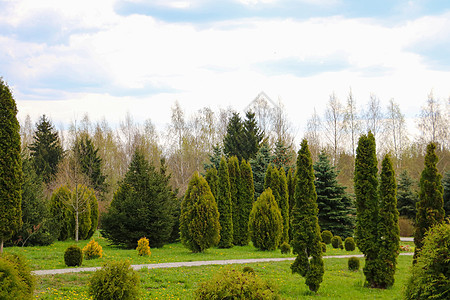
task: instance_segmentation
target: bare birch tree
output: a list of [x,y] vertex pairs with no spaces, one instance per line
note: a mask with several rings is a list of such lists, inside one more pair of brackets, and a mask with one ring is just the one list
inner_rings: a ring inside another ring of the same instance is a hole
[[346,133],[350,142],[350,148],[353,158],[356,154],[356,149],[359,136],[361,132],[361,123],[358,112],[356,104],[356,100],[355,99],[350,88],[349,94],[347,98],[347,104],[345,110],[344,116]]
[[325,135],[328,141],[329,147],[331,148],[332,154],[333,165],[336,166],[339,153],[340,149],[342,145],[342,141],[345,131],[345,125],[344,118],[345,116],[343,106],[333,92],[331,95],[325,111]]
[[431,142],[435,143],[439,145],[438,147],[444,147],[448,145],[450,120],[448,119],[450,118],[448,112],[442,112],[439,101],[433,96],[433,92],[429,92],[428,99],[426,103],[422,108],[418,122],[418,127],[420,131],[420,140],[425,146]]

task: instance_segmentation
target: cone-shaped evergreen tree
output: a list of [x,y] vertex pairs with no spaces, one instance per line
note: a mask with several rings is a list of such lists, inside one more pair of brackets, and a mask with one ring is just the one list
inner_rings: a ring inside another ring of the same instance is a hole
[[398,181],[397,196],[397,206],[400,216],[404,216],[412,220],[415,220],[416,212],[416,204],[418,200],[418,195],[413,189],[413,181],[406,170],[401,173]]
[[314,184],[314,174],[311,156],[306,139],[301,142],[301,147],[298,153],[296,178],[297,182],[295,190],[295,198],[292,223],[293,229],[293,239],[292,243],[294,254],[297,254],[296,260],[291,266],[292,272],[297,273],[306,278],[306,284],[310,290],[315,292],[318,290],[323,279],[324,267],[322,257],[322,252],[320,228],[318,222],[318,210],[316,201],[317,197]]
[[278,173],[279,177],[280,197],[279,206],[283,220],[283,231],[282,238],[280,244],[284,242],[289,243],[289,229],[290,225],[289,212],[289,193],[288,189],[287,180],[283,167],[281,167]]
[[447,217],[450,216],[450,170],[446,172],[443,179],[442,178],[443,192],[443,198],[445,214]]
[[277,203],[278,207],[280,207],[280,201],[281,197],[280,195],[281,191],[280,182],[280,178],[278,169],[271,164],[270,164],[267,169],[264,181],[264,188],[265,190],[270,187]]
[[277,140],[275,144],[274,155],[272,161],[272,162],[276,168],[280,169],[281,168],[288,170],[292,165],[293,154],[290,150],[290,148],[286,146],[283,140]]
[[379,279],[378,287],[385,288],[393,285],[399,251],[400,236],[399,231],[399,225],[398,221],[399,215],[397,208],[397,204],[396,193],[397,189],[394,170],[389,155],[386,155],[382,162],[382,168],[380,178],[380,186],[379,190],[380,200],[380,208],[378,230],[380,241],[379,251],[380,271],[382,275]]
[[321,230],[330,230],[333,234],[344,238],[353,236],[353,228],[354,224],[351,207],[352,205],[350,197],[345,193],[345,187],[339,184],[337,180],[337,173],[336,168],[332,166],[327,156],[324,152],[320,152],[318,161],[314,165],[314,169],[316,178],[315,182],[315,186],[317,194],[317,201],[319,212],[318,217]]
[[359,140],[356,154],[354,180],[354,187],[356,199],[357,219],[355,234],[356,242],[358,247],[365,256],[365,265],[363,269],[368,285],[375,288],[377,287],[377,279],[380,275],[379,270],[378,252],[379,248],[378,224],[379,220],[379,205],[378,190],[377,163],[375,141],[373,134],[369,131],[368,135],[362,135]]
[[0,77],[0,212],[0,254],[3,253],[3,243],[12,237],[14,233],[20,229],[22,225],[22,214],[21,207],[22,193],[21,188],[23,177],[22,173],[21,144],[19,132],[20,128],[17,118],[17,107],[10,90],[7,84]]
[[249,217],[252,207],[254,200],[254,193],[253,176],[251,168],[249,163],[243,159],[240,166],[241,177],[241,188],[239,204],[240,205],[237,209],[237,215],[233,215],[233,219],[238,218],[239,227],[233,227],[235,234],[237,238],[234,242],[235,245],[244,246],[248,244],[249,240],[248,227]]
[[414,240],[415,245],[414,260],[416,260],[423,245],[423,241],[426,231],[433,226],[443,222],[445,212],[443,208],[443,188],[441,182],[442,177],[436,166],[438,161],[438,158],[435,152],[437,146],[433,143],[431,143],[427,146],[427,150],[425,158],[425,167],[421,174],[420,182],[419,201],[417,204],[417,210],[415,227]]
[[223,153],[221,148],[219,145],[215,145],[214,147],[213,145],[213,153],[208,155],[210,163],[205,163],[204,165],[204,169],[207,170],[214,167],[217,171],[218,169],[220,164],[221,158],[223,155]]
[[239,221],[239,212],[240,204],[241,196],[240,198],[241,188],[241,175],[238,158],[236,156],[232,156],[228,161],[228,167],[230,182],[230,188],[232,212],[233,232],[233,244],[238,244],[237,242],[239,239],[239,232],[241,228],[237,228],[240,226]]
[[216,198],[219,214],[219,222],[221,227],[220,236],[220,240],[218,246],[220,248],[229,248],[233,246],[233,229],[232,210],[232,206],[230,188],[230,181],[228,167],[226,159],[222,157],[219,167],[218,174],[217,196]]
[[205,178],[207,180],[208,184],[209,185],[214,197],[217,198],[218,179],[218,172],[216,168],[214,167],[212,167],[208,169],[206,173]]
[[224,138],[223,145],[224,143],[224,151],[225,155],[229,158],[235,155],[240,161],[242,158],[243,148],[244,146],[243,125],[240,117],[238,113],[233,113],[233,114],[228,123],[227,132]]
[[181,204],[180,227],[181,240],[184,245],[193,252],[201,252],[218,244],[220,237],[220,233],[219,214],[215,200],[205,179],[196,172],[190,180],[186,194]]
[[283,227],[281,214],[274,197],[270,188],[269,188],[263,192],[253,204],[249,220],[249,231],[252,242],[255,247],[261,250],[275,250],[278,246],[281,239]]
[[258,152],[255,158],[249,161],[251,165],[254,179],[255,195],[255,201],[264,190],[265,173],[272,159],[272,156],[270,152],[270,149],[267,143],[263,143]]
[[[291,167],[288,172],[287,176],[287,180],[289,199],[289,217],[290,223],[291,223],[291,222],[293,218],[292,214],[294,205],[295,203],[295,198],[294,198],[296,182],[295,178],[295,172]],[[290,242],[293,238],[293,233],[292,228],[294,228],[290,224],[289,229],[289,240]]]
[[262,140],[263,135],[257,125],[257,122],[255,117],[255,113],[250,111],[246,111],[246,118],[243,123],[243,139],[242,158],[246,160],[253,159],[256,155],[259,149],[259,146]]

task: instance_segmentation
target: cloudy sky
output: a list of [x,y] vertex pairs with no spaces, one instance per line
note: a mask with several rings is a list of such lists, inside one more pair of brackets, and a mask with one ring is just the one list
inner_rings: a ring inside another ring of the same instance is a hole
[[284,104],[291,122],[301,133],[315,108],[321,114],[332,92],[344,103],[351,88],[359,106],[363,108],[371,93],[379,96],[383,109],[393,97],[408,118],[416,117],[432,89],[436,98],[446,101],[450,95],[450,5],[447,0],[384,0],[372,1],[350,0],[132,0],[0,0],[0,75],[12,87],[22,120],[29,113],[34,121],[45,112],[57,124],[68,123],[87,112],[93,121],[105,117],[111,124],[118,123],[128,111],[138,122],[148,119],[159,125],[169,122],[171,106],[177,101],[189,113],[208,106],[215,110],[230,106],[241,112],[262,90],[274,100],[280,99]]

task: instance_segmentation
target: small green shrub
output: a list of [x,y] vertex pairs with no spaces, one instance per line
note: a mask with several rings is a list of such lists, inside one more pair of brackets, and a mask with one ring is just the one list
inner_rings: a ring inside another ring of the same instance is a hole
[[355,257],[350,257],[348,260],[348,269],[351,271],[358,271],[360,266],[360,262],[359,258]]
[[271,284],[254,275],[253,273],[247,272],[242,272],[234,270],[226,270],[217,274],[210,280],[200,283],[199,286],[195,292],[195,299],[203,300],[204,299],[262,299],[280,299],[277,289]]
[[88,260],[91,259],[101,258],[103,254],[103,251],[101,245],[100,245],[93,239],[83,248],[84,258]]
[[119,299],[124,300],[133,299],[137,299],[139,295],[140,283],[139,275],[131,267],[129,261],[113,261],[104,264],[102,268],[94,273],[89,280],[89,293],[95,300],[112,300]]
[[290,245],[286,242],[283,242],[280,247],[281,253],[284,254],[289,254],[291,253],[291,249]]
[[243,269],[244,274],[245,273],[248,273],[255,274],[255,273],[253,268],[249,266],[245,266]]
[[322,241],[326,244],[330,244],[333,237],[333,235],[330,230],[327,230],[323,231],[321,235],[322,237]]
[[78,246],[72,245],[67,248],[64,254],[64,260],[66,265],[70,267],[71,266],[80,266],[82,265],[83,257],[82,251]]
[[348,251],[354,251],[356,248],[356,244],[353,237],[347,237],[344,242],[345,250]]
[[322,250],[323,253],[326,253],[327,249],[327,244],[323,242],[321,242]]
[[13,255],[4,255],[0,257],[0,299],[28,299],[32,297],[35,286],[35,277],[32,275],[29,267],[25,260],[21,256]]
[[151,251],[149,245],[149,240],[145,237],[143,237],[139,239],[137,248],[135,249],[138,251],[138,255],[141,256],[149,256],[151,255]]
[[336,235],[332,238],[331,243],[333,247],[333,248],[337,249],[342,247],[342,239],[341,237]]

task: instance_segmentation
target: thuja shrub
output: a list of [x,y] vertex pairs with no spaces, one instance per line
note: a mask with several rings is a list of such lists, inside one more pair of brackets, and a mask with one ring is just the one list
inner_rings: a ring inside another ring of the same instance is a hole
[[65,250],[64,257],[65,264],[70,267],[71,266],[80,266],[82,265],[83,257],[82,250],[78,247],[74,245],[73,245],[71,246],[70,246]]
[[326,253],[327,249],[327,244],[323,242],[321,242],[322,250],[323,253]]
[[84,258],[88,260],[92,259],[101,258],[103,254],[103,251],[101,245],[100,245],[93,239],[82,249],[84,256]]
[[28,299],[32,298],[35,286],[35,277],[32,275],[29,267],[25,260],[21,256],[13,255],[4,255],[0,257],[0,299]]
[[336,248],[341,248],[342,246],[342,238],[339,236],[334,236],[331,241],[331,243],[333,247],[333,248],[338,249]]
[[322,241],[326,244],[330,244],[333,237],[333,235],[330,230],[327,230],[323,231],[321,235],[322,237]]
[[355,257],[350,257],[348,260],[348,269],[351,271],[358,271],[360,266],[360,262],[359,258]]
[[139,275],[131,267],[129,261],[113,261],[104,264],[102,268],[94,273],[89,280],[89,293],[95,300],[114,300],[119,299],[124,300],[133,299],[137,299],[139,295],[140,282]]
[[151,255],[151,251],[149,245],[149,240],[145,237],[141,237],[143,238],[139,239],[137,248],[135,249],[138,251],[138,255],[141,256],[149,256]]
[[225,270],[215,275],[211,280],[200,283],[198,288],[194,293],[195,299],[201,300],[218,299],[280,299],[277,288],[269,282],[265,281],[251,272],[242,272],[235,270]]
[[345,250],[348,251],[354,251],[356,248],[356,244],[353,237],[347,237],[344,242]]
[[286,242],[283,242],[280,247],[280,250],[282,254],[289,254],[291,253],[291,249],[290,245]]

